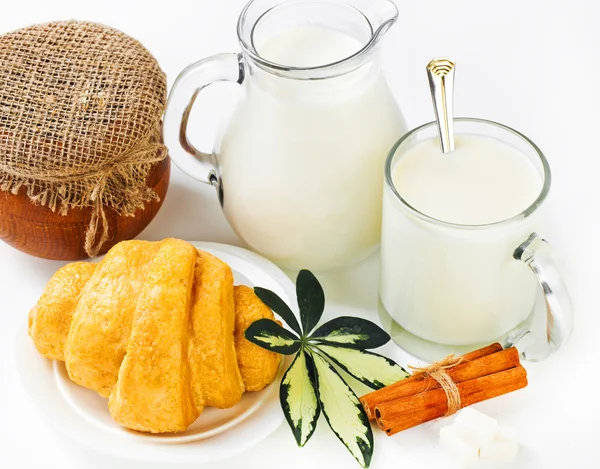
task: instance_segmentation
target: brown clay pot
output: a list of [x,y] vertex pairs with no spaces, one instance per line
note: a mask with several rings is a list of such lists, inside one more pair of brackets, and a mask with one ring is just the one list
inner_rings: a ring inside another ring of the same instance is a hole
[[[34,256],[57,260],[76,260],[88,257],[84,249],[85,234],[92,214],[92,208],[72,209],[64,216],[54,212],[44,206],[34,205],[26,195],[26,190],[22,188],[17,195],[0,191],[0,239],[17,249]],[[105,252],[120,241],[134,238],[146,227],[158,212],[167,193],[170,175],[170,160],[168,157],[156,164],[148,176],[147,183],[160,197],[160,201],[151,201],[146,204],[144,209],[138,209],[134,217],[119,216],[114,210],[107,208],[106,213],[109,226],[109,239],[102,248],[101,253]]]

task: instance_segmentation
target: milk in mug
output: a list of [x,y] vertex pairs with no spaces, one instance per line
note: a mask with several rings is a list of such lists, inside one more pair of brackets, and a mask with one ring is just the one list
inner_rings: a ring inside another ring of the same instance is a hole
[[391,169],[392,182],[399,196],[415,210],[437,220],[456,225],[452,226],[425,219],[403,206],[389,186],[384,193],[382,238],[380,299],[388,314],[405,329],[416,336],[439,344],[468,345],[494,341],[524,320],[531,313],[537,292],[536,281],[526,265],[512,258],[513,251],[534,231],[537,217],[521,217],[492,229],[480,229],[484,226],[511,219],[530,207],[542,191],[543,180],[533,164],[525,154],[508,144],[487,136],[463,134],[456,136],[456,151],[443,155],[437,138],[422,141],[404,151]]
[[[283,79],[258,67],[251,68],[252,78],[244,81],[242,98],[224,134],[218,158],[224,191],[224,211],[235,231],[253,248],[283,266],[294,269],[307,268],[319,271],[349,265],[367,256],[376,249],[380,239],[383,169],[385,158],[393,144],[406,130],[403,118],[380,70],[380,62],[375,58],[355,70],[334,78],[311,80]],[[281,33],[256,46],[261,57],[273,63],[296,67],[316,67],[343,60],[359,51],[365,45],[353,37],[332,29],[317,27],[304,27]]]

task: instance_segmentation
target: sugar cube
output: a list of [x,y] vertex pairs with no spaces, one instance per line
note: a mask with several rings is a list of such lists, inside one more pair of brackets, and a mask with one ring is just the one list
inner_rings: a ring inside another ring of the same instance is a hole
[[463,440],[475,447],[480,448],[492,442],[498,429],[498,424],[496,420],[470,407],[468,407],[460,411],[456,417],[454,423],[457,427],[457,431]]
[[507,441],[517,441],[517,435],[516,431],[514,427],[499,425],[496,434],[495,439]]
[[490,443],[480,448],[479,455],[480,459],[485,459],[497,461],[503,461],[510,462],[514,461],[517,456],[519,446],[517,442],[508,440],[495,440]]
[[486,445],[482,446],[480,450],[480,458],[485,459],[492,459],[496,461],[505,461],[509,462],[514,461],[517,456],[519,447],[517,441],[516,432],[513,427],[503,426],[499,426],[496,435],[492,441]]
[[514,461],[518,453],[519,446],[517,442],[517,436],[514,428],[506,426],[499,426],[496,420],[471,408],[465,408],[456,417],[453,424],[442,428],[440,432],[440,443],[465,466],[471,466],[478,461],[489,463],[493,461],[502,463]]
[[455,425],[450,425],[440,429],[440,443],[447,451],[453,455],[464,465],[469,465],[477,461],[479,454],[479,449],[465,441],[459,434]]

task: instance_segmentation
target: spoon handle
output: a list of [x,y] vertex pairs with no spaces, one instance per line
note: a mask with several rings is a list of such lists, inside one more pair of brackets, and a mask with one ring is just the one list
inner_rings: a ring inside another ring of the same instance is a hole
[[451,60],[447,58],[433,59],[427,66],[427,70],[431,94],[439,132],[441,142],[441,146],[443,153],[448,153],[454,151],[455,147],[454,142],[454,133],[453,122],[454,112],[453,108],[455,63]]

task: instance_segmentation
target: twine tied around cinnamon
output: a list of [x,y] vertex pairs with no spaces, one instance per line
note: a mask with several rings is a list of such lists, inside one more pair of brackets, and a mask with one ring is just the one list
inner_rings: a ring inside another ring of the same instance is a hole
[[461,409],[461,397],[457,385],[451,377],[447,374],[446,370],[452,368],[464,361],[464,357],[455,357],[453,353],[443,359],[426,367],[414,367],[409,365],[409,369],[414,370],[413,376],[417,376],[430,377],[439,383],[446,395],[447,401],[447,411],[444,416],[449,416],[454,414]]
[[137,209],[143,209],[146,203],[159,197],[146,183],[153,166],[168,154],[161,140],[161,120],[166,104],[166,78],[154,57],[137,41],[124,33],[100,24],[78,21],[64,21],[31,26],[0,36],[0,190],[17,195],[22,188],[33,204],[44,206],[64,216],[72,209],[92,208],[85,236],[85,250],[90,257],[97,255],[109,237],[106,210],[113,210],[120,216],[134,216]]

